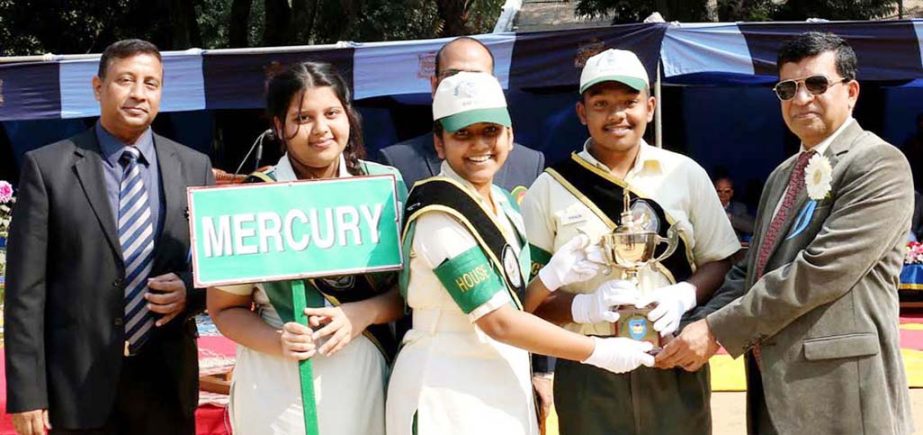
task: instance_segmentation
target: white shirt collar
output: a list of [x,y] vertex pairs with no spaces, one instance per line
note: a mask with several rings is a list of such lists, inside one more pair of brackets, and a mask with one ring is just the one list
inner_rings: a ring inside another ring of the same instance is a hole
[[[826,138],[815,146],[810,149],[818,154],[816,155],[824,155],[827,149],[830,145],[845,129],[849,125],[854,122],[854,118],[850,116],[835,132]],[[800,147],[800,152],[806,151],[803,142]]]
[[[275,168],[275,175],[276,181],[297,181],[298,179],[289,159],[287,152],[280,159]],[[339,157],[338,178],[344,178],[353,176],[346,169],[346,164],[344,155],[341,153]]]
[[[641,139],[638,153],[636,160],[626,177],[629,178],[647,167],[659,169],[661,163],[656,154],[654,147],[650,146],[644,139]],[[585,141],[582,151],[577,155],[590,163],[608,172],[612,171],[609,167],[595,158],[589,151],[589,147],[592,143],[592,137]]]

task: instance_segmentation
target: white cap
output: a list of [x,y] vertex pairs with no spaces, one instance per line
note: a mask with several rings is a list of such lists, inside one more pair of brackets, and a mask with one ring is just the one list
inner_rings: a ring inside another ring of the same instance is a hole
[[440,122],[445,131],[454,132],[469,125],[481,122],[495,123],[509,127],[511,123],[504,94],[501,85],[493,75],[480,72],[460,72],[441,81],[434,95],[433,102],[433,119]]
[[649,86],[649,81],[647,71],[636,55],[632,51],[613,49],[608,49],[589,58],[582,71],[580,81],[580,93],[585,92],[590,87],[600,82],[613,81],[622,83],[636,90],[640,91]]

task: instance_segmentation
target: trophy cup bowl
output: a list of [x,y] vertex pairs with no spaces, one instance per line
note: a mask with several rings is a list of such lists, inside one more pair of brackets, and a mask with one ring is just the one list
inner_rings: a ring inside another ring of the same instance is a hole
[[[627,226],[620,226],[613,232],[602,236],[599,243],[610,266],[624,270],[626,279],[639,288],[639,298],[643,292],[639,286],[638,273],[641,268],[663,260],[672,255],[676,248],[678,240],[678,235],[673,225],[668,229],[666,238],[660,236],[655,232],[647,230],[641,230]],[[619,307],[618,312],[620,316],[616,324],[616,335],[642,341],[650,341],[654,346],[654,352],[658,352],[662,345],[660,336],[654,328],[653,323],[647,319],[647,315],[654,305],[639,308],[632,306]],[[655,257],[655,250],[662,242],[668,246],[664,252]]]

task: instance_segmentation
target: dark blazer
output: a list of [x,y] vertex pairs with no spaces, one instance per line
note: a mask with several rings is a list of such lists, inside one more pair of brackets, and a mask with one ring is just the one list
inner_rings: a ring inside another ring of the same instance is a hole
[[[52,426],[71,428],[99,427],[105,424],[112,410],[123,361],[124,329],[124,266],[114,217],[107,199],[100,150],[94,129],[25,154],[9,239],[5,307],[5,339],[8,413],[48,408]],[[193,290],[190,271],[186,187],[213,184],[209,157],[155,134],[154,143],[159,166],[164,211],[162,229],[156,240],[152,276],[173,272],[183,277],[188,292],[187,312],[155,330],[140,351],[163,361],[163,370],[176,385],[176,397],[162,397],[162,401],[175,402],[191,416],[197,405],[198,373],[195,323],[189,315],[204,308],[204,290]]]
[[746,206],[742,203],[734,201],[731,201],[725,210],[731,222],[733,228],[739,237],[743,234],[753,234],[753,229],[754,219],[749,213]]
[[[441,161],[435,151],[433,134],[428,133],[397,144],[392,145],[380,150],[379,162],[397,168],[401,173],[408,188],[412,187],[415,182],[437,175],[440,171]],[[516,186],[530,187],[532,183],[544,169],[544,156],[541,152],[533,150],[520,144],[515,144],[503,167],[495,175],[493,183],[511,192]]]
[[[761,370],[748,370],[748,418],[759,403],[754,400],[764,399],[774,427],[781,434],[908,434],[913,432],[908,386],[899,346],[898,285],[911,214],[912,188],[909,164],[899,150],[852,121],[829,146],[824,155],[833,167],[830,194],[819,201],[802,226],[795,223],[802,211],[810,211],[807,193],[802,191],[770,252],[763,277],[754,277],[755,261],[765,238],[775,207],[782,198],[797,157],[789,158],[773,171],[767,182],[758,208],[754,237],[747,259],[731,269],[724,285],[704,307],[705,311],[726,305],[706,317],[716,338],[734,358],[748,352],[756,342],[761,343]],[[750,433],[759,432],[758,422],[749,417]]]

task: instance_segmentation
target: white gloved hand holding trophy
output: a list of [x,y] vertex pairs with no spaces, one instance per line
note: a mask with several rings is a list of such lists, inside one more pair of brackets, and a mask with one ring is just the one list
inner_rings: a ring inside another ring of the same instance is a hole
[[548,290],[552,292],[565,285],[587,280],[595,276],[601,270],[601,265],[589,260],[587,256],[586,248],[590,246],[590,240],[586,235],[580,234],[569,241],[556,251],[547,264],[538,273],[538,277]]
[[644,294],[636,303],[636,307],[643,308],[653,303],[657,305],[648,313],[647,318],[654,323],[654,329],[660,332],[660,336],[666,336],[678,330],[682,315],[696,306],[696,286],[686,281],[659,288]]
[[604,283],[593,293],[576,295],[572,301],[571,312],[574,322],[581,323],[615,322],[620,318],[617,310],[619,306],[635,304],[638,300],[639,292],[635,285],[626,280],[612,280]]

